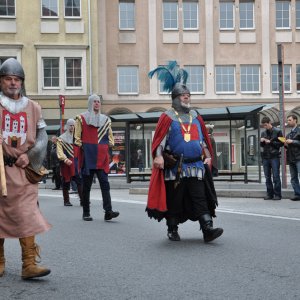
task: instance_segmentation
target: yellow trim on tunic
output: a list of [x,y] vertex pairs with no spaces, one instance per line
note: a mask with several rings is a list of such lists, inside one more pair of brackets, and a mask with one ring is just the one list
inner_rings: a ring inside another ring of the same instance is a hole
[[61,161],[63,161],[67,159],[67,157],[64,153],[62,145],[62,143],[61,139],[57,139],[56,147],[56,151],[58,159]]

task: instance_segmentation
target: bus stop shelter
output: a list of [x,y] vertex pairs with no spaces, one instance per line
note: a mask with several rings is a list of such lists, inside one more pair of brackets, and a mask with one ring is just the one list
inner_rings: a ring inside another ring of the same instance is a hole
[[[260,130],[258,113],[264,108],[264,104],[256,105],[234,106],[231,107],[211,108],[195,109],[203,118],[206,124],[214,128],[212,135],[216,142],[216,154],[218,161],[219,175],[215,180],[241,180],[246,183],[250,181],[261,182],[261,167],[259,145]],[[136,180],[148,180],[151,174],[152,163],[151,150],[153,136],[158,119],[163,112],[147,112],[143,113],[136,113],[109,115],[113,123],[123,124],[125,131],[125,159],[127,183]],[[143,153],[143,170],[139,170],[136,164],[136,151],[140,149]]]

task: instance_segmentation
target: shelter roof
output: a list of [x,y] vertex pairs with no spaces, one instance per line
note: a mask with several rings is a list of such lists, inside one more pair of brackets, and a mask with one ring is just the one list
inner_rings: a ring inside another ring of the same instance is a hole
[[[203,118],[203,119],[208,121],[211,120],[232,120],[245,119],[247,116],[255,114],[262,109],[266,105],[262,104],[258,104],[260,105],[255,105],[235,106],[217,108],[213,108],[195,109]],[[110,115],[111,121],[147,122],[157,122],[162,113],[163,112],[145,112],[143,113],[134,113],[126,114]]]

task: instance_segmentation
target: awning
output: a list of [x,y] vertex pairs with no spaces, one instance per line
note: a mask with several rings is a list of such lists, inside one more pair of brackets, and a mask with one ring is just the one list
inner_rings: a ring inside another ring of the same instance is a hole
[[[245,119],[247,116],[256,114],[266,105],[261,104],[259,105],[254,105],[236,106],[228,107],[214,108],[196,109],[197,112],[202,116],[205,121],[209,121],[214,120],[214,121],[221,120],[234,120]],[[110,115],[111,120],[113,121],[134,122],[132,123],[139,122],[143,122],[141,123],[150,122],[157,122],[159,118],[163,112],[146,112],[144,113],[134,113],[126,114]]]
[[199,109],[197,109],[197,111],[203,118],[206,121],[215,120],[213,121],[222,120],[236,120],[245,119],[247,116],[256,114],[266,105],[262,104],[258,104],[260,105],[254,105],[236,106],[232,106],[219,108]]
[[262,116],[260,117],[269,117],[271,121],[272,124],[276,125],[280,123],[279,116],[279,104],[275,103],[276,104],[268,104],[264,106],[264,108],[258,113]]
[[298,124],[300,121],[300,106],[298,106],[286,112],[286,117],[292,114],[296,115],[298,119]]

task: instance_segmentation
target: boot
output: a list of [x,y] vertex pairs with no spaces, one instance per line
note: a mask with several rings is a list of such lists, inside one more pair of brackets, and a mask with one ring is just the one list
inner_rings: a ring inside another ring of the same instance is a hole
[[119,216],[119,212],[117,211],[106,211],[104,216],[104,220],[107,221],[112,220],[110,219],[117,218]]
[[90,213],[84,212],[83,211],[83,215],[82,219],[85,221],[93,221],[93,219],[90,215]]
[[83,214],[82,219],[85,221],[93,221],[93,219],[90,215],[90,190],[87,190],[83,188],[82,193],[82,202]]
[[168,238],[172,241],[180,241],[180,237],[178,233],[178,223],[176,219],[177,218],[172,217],[170,218],[168,218],[166,222],[168,227],[168,231],[167,234]]
[[70,202],[69,193],[67,189],[63,189],[63,196],[64,202],[64,206],[72,206],[72,204]]
[[46,276],[47,275],[51,272],[50,269],[43,267],[37,265],[36,257],[40,258],[40,249],[39,247],[36,243],[35,245],[34,236],[30,236],[32,237],[21,238],[19,239],[22,250],[22,259],[23,263],[22,268],[22,279],[30,279],[38,277]]
[[83,206],[83,198],[82,185],[78,185],[77,187],[78,191],[78,193],[80,201],[80,206]]
[[0,238],[0,277],[2,277],[4,273],[5,268],[5,264],[4,249],[4,239],[2,238]]
[[221,228],[213,228],[213,222],[211,217],[209,214],[205,214],[201,216],[200,217],[199,221],[203,233],[204,241],[206,242],[210,242],[217,238],[221,236],[223,232],[223,229]]
[[178,233],[178,226],[170,225],[172,226],[168,226],[168,230],[167,234],[168,238],[172,241],[180,241],[180,237]]

